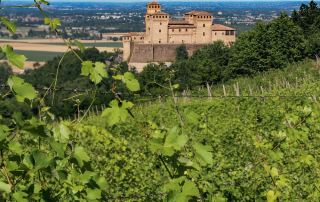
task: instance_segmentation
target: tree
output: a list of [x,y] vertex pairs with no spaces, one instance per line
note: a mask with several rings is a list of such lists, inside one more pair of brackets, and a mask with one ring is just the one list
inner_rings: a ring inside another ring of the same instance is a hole
[[189,56],[188,55],[186,44],[185,46],[184,44],[180,46],[176,49],[176,60],[178,61],[183,60],[187,60]]
[[169,70],[167,66],[163,64],[148,64],[139,75],[138,78],[142,87],[143,85],[142,90],[145,94],[149,94],[151,93],[153,95],[162,94],[167,92],[167,89],[165,89],[161,86],[167,86],[170,74]]
[[302,29],[293,23],[293,20],[286,15],[282,13],[279,18],[269,23],[258,23],[253,30],[242,34],[240,36],[232,48],[231,57],[228,72],[229,76],[244,75],[250,75],[273,68],[283,68],[289,63],[300,61],[305,57],[306,41],[304,37]]
[[175,77],[175,82],[180,84],[182,89],[191,89],[195,87],[200,85],[204,85],[207,83],[216,83],[224,79],[222,74],[228,65],[230,55],[230,51],[229,47],[225,46],[222,41],[218,41],[204,47],[195,52],[193,56],[189,60],[183,59],[178,60],[172,65],[172,69],[174,69]]
[[[52,112],[56,115],[60,117],[73,116],[78,110],[78,104],[80,110],[87,109],[90,105],[95,92],[97,93],[94,105],[100,105],[108,103],[112,98],[111,94],[102,93],[106,89],[110,89],[112,84],[108,79],[104,79],[102,84],[97,87],[85,77],[81,75],[81,63],[77,57],[71,52],[70,52],[65,55],[59,67],[59,72],[56,85],[57,89],[54,94],[49,94],[45,100],[47,105],[51,107]],[[49,61],[42,67],[37,69],[28,71],[23,77],[28,82],[39,89],[50,86],[55,81],[56,77],[57,68],[59,65],[61,57],[57,57],[50,61]],[[77,54],[85,61],[102,62],[109,61],[110,65],[120,69],[123,73],[128,68],[124,62],[124,64],[114,65],[112,61],[116,56],[112,53],[100,52],[95,48],[88,48],[83,53],[77,50]],[[118,90],[125,93],[124,86],[119,84]],[[112,75],[112,72],[108,73]]]
[[305,34],[305,35],[309,35],[313,33],[315,30],[313,29],[317,29],[319,32],[320,27],[315,26],[316,23],[319,19],[320,13],[320,9],[315,1],[312,0],[308,5],[304,4],[302,4],[299,11],[294,10],[292,14],[292,18],[295,24],[296,24],[302,28]]
[[3,84],[8,80],[9,76],[13,74],[11,67],[6,63],[1,63],[0,66],[0,84]]

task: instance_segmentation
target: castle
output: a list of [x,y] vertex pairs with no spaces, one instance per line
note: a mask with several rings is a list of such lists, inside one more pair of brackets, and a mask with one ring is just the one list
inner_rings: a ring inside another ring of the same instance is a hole
[[182,20],[174,20],[170,18],[170,15],[162,11],[161,6],[158,2],[155,1],[147,4],[147,12],[145,16],[145,20],[146,32],[135,32],[126,34],[123,38],[123,59],[133,64],[139,63],[160,62],[170,62],[174,61],[176,48],[182,44],[185,44],[190,55],[195,51],[200,48],[215,41],[223,41],[227,46],[236,41],[236,30],[232,28],[219,24],[213,24],[213,16],[211,13],[203,11],[192,11],[185,14]]

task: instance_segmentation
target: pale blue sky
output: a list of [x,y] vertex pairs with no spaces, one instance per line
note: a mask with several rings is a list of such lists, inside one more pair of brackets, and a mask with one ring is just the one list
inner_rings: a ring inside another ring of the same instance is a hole
[[[158,2],[180,2],[197,2],[195,1],[203,2],[207,1],[212,2],[223,2],[232,1],[230,2],[244,1],[263,2],[282,1],[289,1],[302,2],[311,1],[309,0],[158,0]],[[88,0],[49,0],[49,2],[87,2],[87,3],[91,1],[92,2],[115,2],[113,3],[120,2],[149,2],[153,0]],[[2,0],[2,2],[19,1],[29,1],[31,2],[33,0]]]

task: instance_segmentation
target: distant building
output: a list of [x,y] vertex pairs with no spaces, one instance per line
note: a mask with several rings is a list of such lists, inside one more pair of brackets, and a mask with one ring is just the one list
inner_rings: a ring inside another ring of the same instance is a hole
[[145,16],[145,21],[146,31],[139,33],[129,33],[123,37],[123,47],[124,54],[123,56],[124,60],[134,63],[149,62],[169,62],[174,59],[174,55],[170,54],[164,54],[168,56],[160,56],[156,53],[152,53],[153,57],[149,53],[149,57],[140,55],[144,52],[155,51],[155,48],[150,48],[150,44],[157,49],[162,51],[166,48],[174,48],[182,44],[186,44],[187,48],[190,46],[190,50],[188,49],[189,53],[191,54],[197,49],[206,44],[209,44],[215,41],[222,41],[228,45],[236,41],[236,29],[219,24],[213,24],[213,16],[211,13],[203,11],[192,11],[185,14],[182,20],[175,20],[171,19],[169,14],[162,12],[160,4],[155,1],[147,4],[147,12]]

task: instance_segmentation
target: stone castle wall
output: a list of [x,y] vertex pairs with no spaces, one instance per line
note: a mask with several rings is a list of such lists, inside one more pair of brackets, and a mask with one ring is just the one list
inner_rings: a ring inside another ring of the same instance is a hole
[[[140,63],[159,62],[172,62],[175,60],[176,56],[176,49],[182,44],[141,44],[135,43],[133,44],[131,56],[129,60],[130,63]],[[187,49],[189,56],[193,55],[194,52],[199,49],[203,47],[205,44],[186,44]]]

